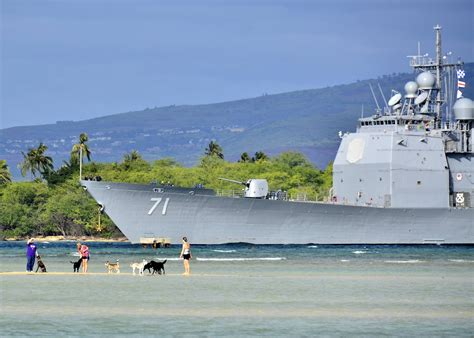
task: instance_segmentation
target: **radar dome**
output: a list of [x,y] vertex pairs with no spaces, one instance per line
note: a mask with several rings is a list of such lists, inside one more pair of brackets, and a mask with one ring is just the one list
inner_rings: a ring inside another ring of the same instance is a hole
[[417,76],[416,81],[419,87],[419,89],[431,89],[433,88],[435,83],[435,79],[434,75],[430,72],[429,71],[425,71]]
[[454,114],[456,120],[474,120],[474,103],[471,99],[467,98],[459,98],[455,103],[453,107]]
[[418,84],[414,81],[410,81],[406,83],[404,88],[406,93],[405,97],[408,98],[414,98],[417,96]]

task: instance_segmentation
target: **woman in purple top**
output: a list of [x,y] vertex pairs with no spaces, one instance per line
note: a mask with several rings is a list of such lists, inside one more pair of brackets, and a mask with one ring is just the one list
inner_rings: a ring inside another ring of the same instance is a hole
[[37,248],[34,242],[34,239],[32,238],[27,241],[27,250],[26,254],[27,258],[27,264],[26,268],[27,272],[32,272],[34,267],[35,259],[37,252],[36,253]]

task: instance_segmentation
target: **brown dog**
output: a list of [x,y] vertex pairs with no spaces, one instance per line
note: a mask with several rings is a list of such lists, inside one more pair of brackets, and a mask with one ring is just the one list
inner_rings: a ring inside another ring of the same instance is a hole
[[42,261],[40,255],[37,255],[37,268],[35,272],[38,272],[39,268],[40,269],[42,270],[40,271],[44,273],[47,272],[45,265]]
[[116,263],[112,263],[108,261],[105,264],[108,270],[108,273],[117,272],[115,273],[120,273],[120,267],[119,262],[117,259]]

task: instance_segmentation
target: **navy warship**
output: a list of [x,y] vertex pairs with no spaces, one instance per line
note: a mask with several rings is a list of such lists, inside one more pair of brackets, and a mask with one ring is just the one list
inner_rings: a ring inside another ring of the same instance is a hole
[[410,57],[410,64],[414,69],[417,80],[406,83],[404,95],[394,90],[384,109],[378,108],[372,116],[359,118],[356,133],[339,133],[341,141],[333,166],[333,186],[326,202],[294,201],[281,192],[271,192],[266,180],[255,178],[243,183],[244,195],[226,196],[200,186],[189,188],[153,184],[147,185],[81,180],[81,184],[97,202],[101,210],[107,213],[131,243],[144,243],[149,239],[168,238],[171,243],[179,243],[182,236],[187,236],[193,243],[214,244],[243,242],[263,244],[474,244],[474,102],[462,95],[464,71],[462,61],[452,62],[441,51],[441,27],[435,26],[436,55],[433,59],[419,53]]

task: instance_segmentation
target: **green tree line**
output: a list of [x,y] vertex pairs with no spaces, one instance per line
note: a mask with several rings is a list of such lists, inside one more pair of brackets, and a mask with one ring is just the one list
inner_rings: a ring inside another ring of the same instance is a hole
[[[106,237],[121,236],[120,232],[106,215],[101,215],[99,220],[99,210],[94,200],[80,187],[79,176],[80,160],[90,160],[92,151],[87,144],[87,134],[81,134],[78,143],[73,146],[70,159],[54,171],[52,159],[46,155],[47,146],[41,143],[37,148],[32,148],[23,154],[24,160],[19,166],[24,176],[29,176],[31,181],[13,182],[6,161],[0,159],[0,237],[16,237],[56,235],[71,236],[95,236]],[[222,177],[243,181],[253,178],[267,179],[271,190],[287,191],[290,196],[302,195],[311,200],[321,200],[325,199],[332,184],[332,164],[324,170],[317,169],[302,153],[286,152],[272,158],[261,152],[257,152],[252,157],[245,151],[238,162],[229,162],[224,159],[224,151],[217,142],[211,141],[199,162],[193,167],[184,167],[171,158],[164,158],[153,161],[145,161],[136,150],[124,155],[122,161],[110,163],[87,162],[82,167],[83,178],[95,178],[99,176],[105,181],[136,183],[147,184],[152,183],[191,187],[200,184],[216,190],[242,190],[241,186],[218,179]]]

